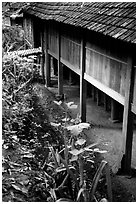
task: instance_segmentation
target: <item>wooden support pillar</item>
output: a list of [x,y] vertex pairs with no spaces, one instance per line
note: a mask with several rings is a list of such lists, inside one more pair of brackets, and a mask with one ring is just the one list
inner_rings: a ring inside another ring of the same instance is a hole
[[58,74],[58,68],[57,59],[53,58],[53,63],[54,75],[57,76]]
[[97,100],[96,93],[96,89],[92,84],[92,100],[96,102]]
[[105,93],[104,96],[104,107],[105,111],[109,111],[108,102],[109,104],[108,97]]
[[69,85],[72,85],[72,72],[69,68]]
[[125,102],[124,107],[123,124],[123,137],[124,141],[123,146],[124,149],[123,149],[125,153],[122,164],[122,170],[127,174],[131,174],[131,162],[132,150],[133,132],[133,114],[131,110],[131,105],[133,98],[134,79],[135,74],[135,70],[133,66],[133,62],[131,57],[128,57],[127,68],[126,86],[125,93]]
[[94,100],[94,87],[95,86],[91,85],[91,92],[92,100]]
[[51,78],[50,74],[51,70],[50,69],[50,57],[48,53],[48,28],[46,24],[44,30],[43,46],[43,50],[44,54],[43,52],[44,67],[44,74],[45,84],[47,87],[50,86],[50,76]]
[[87,83],[84,78],[85,67],[86,53],[85,46],[85,42],[84,37],[81,41],[81,50],[80,65],[81,70],[80,77],[80,117],[82,122],[86,122],[86,105],[87,89]]
[[97,96],[95,95],[97,95],[96,91],[97,91],[96,87],[94,87],[94,99],[95,103],[97,100]]
[[42,30],[40,34],[40,39],[41,43],[42,53],[40,56],[40,74],[44,80],[44,44],[43,46],[44,42],[44,31]]
[[61,39],[60,28],[59,26],[58,39],[58,50],[57,48],[58,52],[58,94],[61,95],[63,94],[63,67],[60,60],[61,56],[60,57],[61,53]]
[[113,122],[117,122],[118,120],[118,102],[113,99],[111,99],[111,121]]
[[97,90],[97,105],[100,106],[101,104],[101,92],[98,88]]

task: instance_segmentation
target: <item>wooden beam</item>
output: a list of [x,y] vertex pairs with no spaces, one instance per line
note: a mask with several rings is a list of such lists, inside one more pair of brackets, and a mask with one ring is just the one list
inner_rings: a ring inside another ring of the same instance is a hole
[[132,150],[133,132],[133,114],[131,110],[131,105],[133,98],[134,79],[135,74],[135,70],[133,66],[133,62],[132,57],[128,57],[127,70],[126,83],[125,100],[124,108],[123,125],[123,137],[124,141],[123,145],[124,149],[123,149],[125,153],[124,159],[124,163],[122,167],[123,171],[127,174],[131,174],[131,162]]
[[84,74],[84,79],[86,80],[97,88],[101,90],[101,91],[105,93],[109,96],[123,105],[124,105],[124,97],[120,94],[112,89],[108,87],[102,83],[95,79],[91,76],[85,73]]
[[63,94],[63,66],[61,64],[61,58],[60,60],[61,56],[61,37],[60,28],[59,26],[58,39],[58,46],[57,44],[58,49],[57,47],[58,53],[58,94],[61,95]]
[[44,30],[44,35],[43,44],[44,58],[44,72],[45,80],[45,84],[48,88],[50,85],[50,76],[51,78],[50,73],[51,73],[50,66],[50,57],[48,53],[48,27],[46,23]]
[[87,83],[85,79],[84,80],[85,65],[86,55],[85,44],[84,37],[81,41],[81,50],[80,65],[81,70],[80,79],[80,117],[82,122],[86,122],[86,100],[87,92],[86,94],[87,90]]

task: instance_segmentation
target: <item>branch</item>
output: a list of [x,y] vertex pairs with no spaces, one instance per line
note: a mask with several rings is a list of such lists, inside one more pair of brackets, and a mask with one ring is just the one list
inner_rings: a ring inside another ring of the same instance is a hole
[[28,81],[23,84],[23,85],[13,92],[13,94],[15,94],[25,87],[26,86],[31,82],[32,78],[31,77]]

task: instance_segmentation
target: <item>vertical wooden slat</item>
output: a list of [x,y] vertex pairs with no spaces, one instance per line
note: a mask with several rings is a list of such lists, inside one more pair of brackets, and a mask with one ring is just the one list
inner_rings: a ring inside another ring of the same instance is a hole
[[43,41],[44,45],[43,44],[44,56],[44,72],[45,80],[45,84],[47,87],[50,86],[50,71],[51,73],[50,68],[50,57],[48,53],[48,24],[46,24],[44,28],[44,37]]
[[84,37],[81,41],[81,50],[80,65],[81,72],[80,75],[80,117],[82,122],[86,122],[86,94],[87,96],[86,92],[87,86],[86,88],[87,83],[84,79],[85,66],[86,56],[85,42]]
[[63,68],[61,64],[60,57],[61,59],[61,37],[60,28],[59,26],[58,35],[58,45],[57,43],[58,51],[58,94],[61,95],[63,94]]
[[123,131],[124,145],[123,145],[125,149],[124,148],[125,153],[124,160],[124,164],[122,167],[125,173],[130,174],[131,172],[131,162],[132,150],[133,132],[133,114],[131,111],[131,105],[133,98],[133,94],[134,80],[134,76],[135,74],[133,64],[132,57],[128,57],[127,68],[126,84],[125,95],[124,113],[123,118]]

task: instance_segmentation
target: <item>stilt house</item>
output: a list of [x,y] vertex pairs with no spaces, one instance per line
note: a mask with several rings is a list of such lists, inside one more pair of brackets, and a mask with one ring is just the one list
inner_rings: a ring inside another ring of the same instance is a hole
[[65,66],[72,72],[76,74],[76,78],[79,77],[80,85],[80,113],[82,121],[86,121],[86,108],[87,86],[89,83],[92,95],[97,102],[97,105],[104,104],[105,109],[111,108],[111,119],[116,120],[122,116],[123,124],[122,132],[124,140],[125,170],[129,172],[131,165],[131,157],[134,119],[136,112],[136,65],[136,2],[87,2],[83,3],[79,2],[33,2],[23,10],[24,21],[23,23],[26,37],[33,47],[42,47],[42,71],[46,86],[50,86],[51,66],[50,61],[51,57],[57,62],[58,84],[58,93],[63,95],[63,73]]

